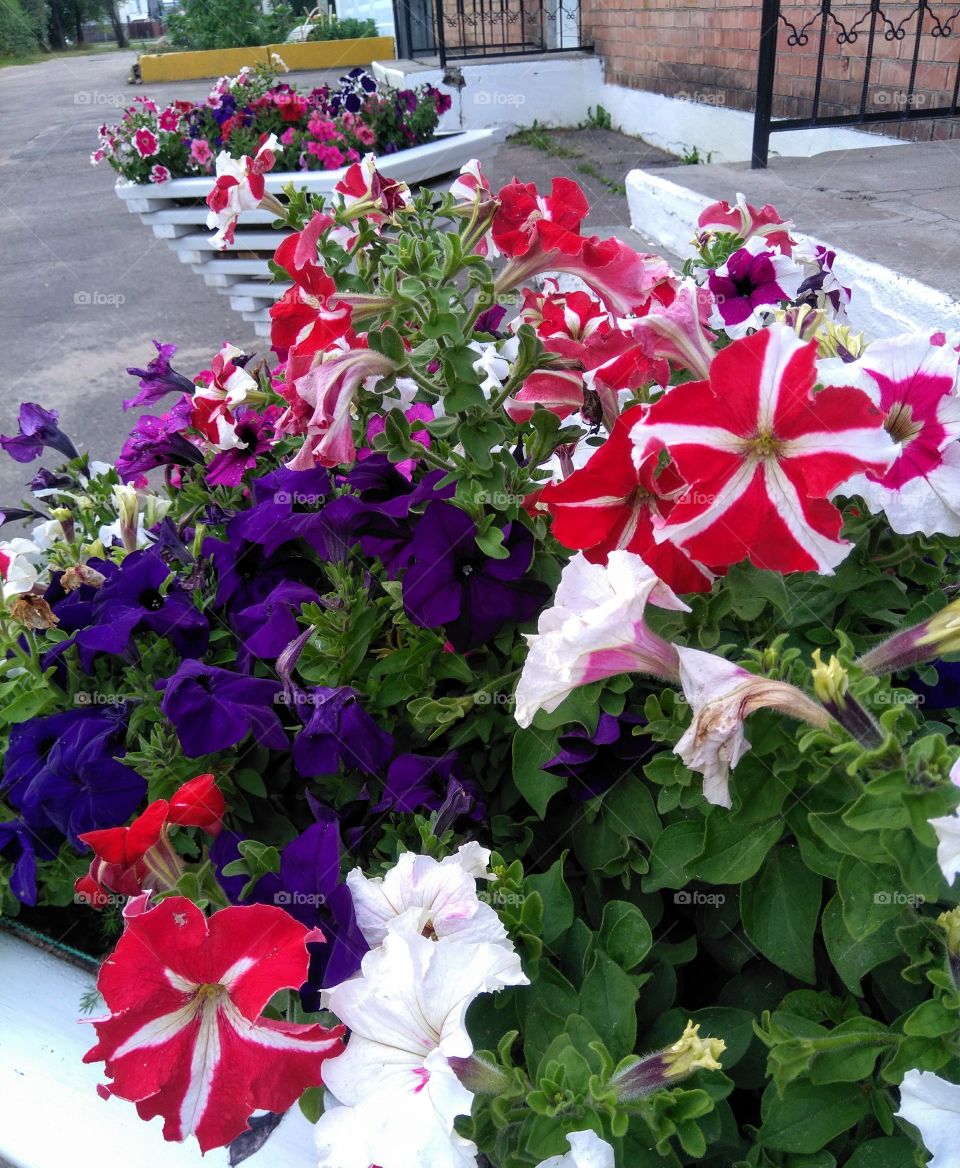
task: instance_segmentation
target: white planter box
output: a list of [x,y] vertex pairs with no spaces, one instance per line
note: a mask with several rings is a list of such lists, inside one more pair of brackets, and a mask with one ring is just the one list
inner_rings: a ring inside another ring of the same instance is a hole
[[[81,998],[95,986],[95,976],[69,963],[49,949],[42,949],[0,929],[0,1165],[9,1168],[109,1168],[122,1164],[142,1168],[227,1168],[227,1149],[217,1149],[202,1157],[193,1137],[181,1144],[163,1141],[159,1117],[147,1123],[139,1119],[133,1104],[115,1098],[105,1101],[96,1093],[97,1084],[103,1081],[103,1064],[83,1065],[82,1056],[96,1041],[92,1027],[82,1024]],[[312,1128],[295,1105],[259,1151],[243,1162],[251,1168],[316,1168]]]
[[[232,308],[253,324],[258,335],[269,335],[269,308],[289,285],[273,281],[267,265],[284,234],[269,227],[275,218],[268,212],[259,210],[242,214],[237,227],[234,244],[222,252],[210,246],[213,233],[206,227],[207,208],[204,201],[214,182],[210,177],[175,179],[159,185],[121,184],[114,187],[118,198],[136,215],[209,285],[228,297]],[[470,158],[489,159],[495,154],[505,131],[495,128],[440,135],[428,143],[381,158],[379,165],[385,175],[414,186],[458,171]],[[272,173],[266,176],[266,189],[277,194],[290,182],[313,193],[330,194],[346,172],[342,169],[333,171]]]

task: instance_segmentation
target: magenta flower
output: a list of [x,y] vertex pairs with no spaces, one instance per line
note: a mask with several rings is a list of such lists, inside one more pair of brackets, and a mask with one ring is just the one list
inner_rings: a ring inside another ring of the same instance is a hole
[[717,309],[710,322],[714,327],[723,328],[731,336],[737,338],[745,336],[749,330],[762,327],[764,322],[758,311],[764,308],[775,308],[796,296],[803,279],[802,269],[788,257],[767,249],[762,237],[754,236],[742,248],[733,253],[726,262],[708,276],[708,286],[717,301]]

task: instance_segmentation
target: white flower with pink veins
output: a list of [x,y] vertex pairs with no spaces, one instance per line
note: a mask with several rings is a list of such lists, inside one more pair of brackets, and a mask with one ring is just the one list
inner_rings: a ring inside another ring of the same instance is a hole
[[599,1137],[593,1130],[587,1130],[569,1133],[567,1137],[570,1151],[563,1155],[551,1157],[541,1162],[536,1168],[616,1168],[614,1151],[611,1145]]
[[318,1168],[475,1168],[476,1145],[455,1133],[454,1119],[470,1112],[473,1095],[458,1079],[451,1060],[469,1059],[474,1049],[465,1025],[466,1011],[478,994],[528,983],[510,946],[445,939],[431,940],[398,920],[397,928],[386,935],[382,944],[364,957],[359,975],[323,992],[323,1004],[351,1029],[346,1052],[324,1064],[324,1084],[341,1106],[328,1107],[317,1126]]
[[395,865],[384,877],[367,878],[358,867],[346,876],[353,901],[358,925],[369,946],[380,945],[399,920],[407,922],[414,931],[433,938],[510,945],[505,928],[496,912],[478,897],[476,879],[490,879],[491,875],[487,868],[491,852],[474,842],[461,845],[456,855],[439,860],[408,851],[402,854]]
[[606,565],[592,564],[579,552],[564,568],[553,606],[540,615],[537,634],[527,636],[529,650],[515,694],[515,718],[521,727],[529,727],[537,710],[554,711],[574,689],[591,682],[626,672],[639,672],[678,682],[679,678],[676,649],[649,629],[643,617],[648,602],[667,609],[689,611],[689,607],[678,598],[635,553],[617,549],[610,554]]

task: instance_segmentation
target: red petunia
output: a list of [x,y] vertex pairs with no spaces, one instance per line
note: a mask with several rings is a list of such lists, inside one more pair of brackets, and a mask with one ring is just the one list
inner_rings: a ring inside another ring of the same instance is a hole
[[638,554],[660,579],[676,592],[709,591],[713,576],[670,542],[656,543],[654,525],[669,515],[673,499],[683,491],[685,484],[670,464],[657,475],[658,457],[654,452],[635,467],[630,431],[642,417],[645,407],[635,406],[620,417],[606,442],[599,448],[586,465],[561,482],[548,485],[540,492],[538,504],[552,515],[552,534],[565,547],[583,551],[590,562],[605,564],[610,553],[619,549]]
[[638,464],[653,451],[666,448],[687,488],[656,533],[657,540],[677,543],[692,557],[714,569],[747,560],[759,567],[784,572],[813,570],[829,575],[853,546],[839,538],[843,516],[828,500],[832,492],[854,474],[868,470],[883,474],[895,454],[895,446],[882,426],[883,417],[863,391],[853,388],[825,388],[814,394],[816,342],[803,343],[788,326],[774,325],[733,343],[717,355],[710,368],[710,380],[684,383],[668,391],[631,430]]
[[315,929],[312,933],[280,908],[264,905],[229,907],[207,919],[194,903],[183,897],[171,897],[145,912],[126,916],[124,935],[99,972],[98,987],[111,1013],[93,1023],[99,1041],[83,1058],[86,1063],[103,1061],[110,1083],[98,1089],[104,1097],[112,1095],[134,1102],[142,1120],[163,1116],[166,1140],[183,1140],[194,1133],[202,1151],[226,1145],[244,1131],[254,1110],[286,1111],[307,1088],[322,1085],[322,1062],[342,1052],[343,1026],[330,1030],[317,1025],[282,1022],[262,1017],[262,1011],[276,992],[299,987],[307,978],[308,954],[305,943],[323,939]]

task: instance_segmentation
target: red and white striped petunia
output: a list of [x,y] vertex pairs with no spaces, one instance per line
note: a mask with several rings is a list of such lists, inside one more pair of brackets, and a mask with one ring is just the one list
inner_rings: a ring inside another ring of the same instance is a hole
[[657,401],[631,430],[638,465],[654,450],[666,448],[686,486],[655,538],[677,543],[693,558],[715,570],[748,559],[757,567],[784,572],[813,570],[830,575],[853,546],[840,538],[842,515],[828,500],[840,483],[866,470],[883,474],[897,450],[883,426],[883,417],[863,391],[852,387],[826,388],[814,393],[816,342],[803,343],[789,327],[777,324],[737,341],[717,355],[710,368],[710,380],[679,384]]
[[202,1151],[227,1145],[246,1129],[250,1115],[259,1108],[282,1113],[294,1103],[306,1088],[322,1084],[321,1064],[342,1051],[343,1026],[329,1031],[318,1025],[281,1022],[263,1017],[261,1013],[275,992],[298,987],[307,977],[308,955],[304,941],[320,939],[280,908],[264,905],[229,907],[207,919],[194,903],[183,897],[171,897],[145,912],[126,916],[126,928],[115,950],[102,967],[97,984],[111,1014],[93,1022],[99,1041],[84,1057],[85,1063],[104,1061],[111,1083],[98,1089],[105,1098],[112,1094],[134,1102],[142,1119],[163,1116],[166,1140],[183,1140],[195,1134]]

